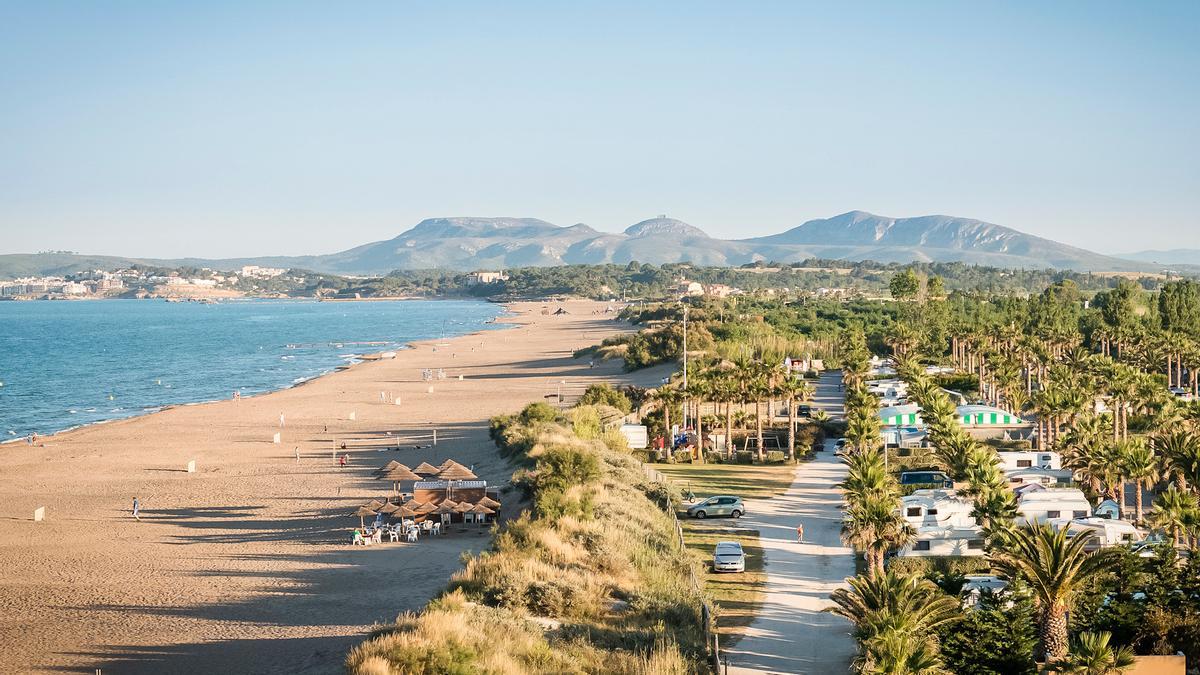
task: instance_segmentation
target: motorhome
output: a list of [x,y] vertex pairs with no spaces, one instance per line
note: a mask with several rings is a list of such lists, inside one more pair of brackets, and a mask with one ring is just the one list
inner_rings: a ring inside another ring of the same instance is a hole
[[919,489],[901,499],[900,514],[912,525],[917,528],[928,527],[967,527],[976,525],[975,519],[970,515],[974,505],[970,500],[959,496],[953,489]]
[[1074,519],[1087,518],[1092,517],[1092,507],[1081,490],[1072,488],[1044,488],[1020,492],[1018,500],[1018,522],[1033,523],[1041,523],[1046,522],[1062,524]]

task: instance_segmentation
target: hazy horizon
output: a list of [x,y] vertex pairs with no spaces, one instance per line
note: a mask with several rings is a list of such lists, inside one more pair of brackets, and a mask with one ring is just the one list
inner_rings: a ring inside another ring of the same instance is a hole
[[931,3],[811,7],[767,3],[570,6],[536,3],[410,6],[366,2],[351,9],[313,3],[214,4],[10,5],[0,8],[0,146],[0,253],[71,250],[89,254],[163,258],[324,254],[394,237],[428,216],[531,216],[564,226],[580,222],[609,233],[664,212],[725,240],[775,234],[811,220],[858,209],[895,218],[935,214],[977,219],[1097,252],[1115,255],[1149,249],[1200,248],[1197,114],[1200,110],[1200,7],[1194,3],[966,6]]

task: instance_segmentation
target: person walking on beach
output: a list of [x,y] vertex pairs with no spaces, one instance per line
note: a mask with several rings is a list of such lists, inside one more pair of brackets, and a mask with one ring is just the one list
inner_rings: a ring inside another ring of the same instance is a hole
[[299,446],[295,446],[295,460],[298,464],[300,461],[300,451]]
[[345,468],[347,461],[348,455],[345,455],[340,457],[339,462],[340,468]]
[[279,416],[279,427],[283,429],[285,422],[285,416],[283,412],[281,412]]
[[804,543],[804,528],[803,523],[799,523],[797,527],[797,534],[799,543]]
[[140,522],[140,504],[139,500],[137,496],[133,497],[132,510],[132,515],[134,519]]

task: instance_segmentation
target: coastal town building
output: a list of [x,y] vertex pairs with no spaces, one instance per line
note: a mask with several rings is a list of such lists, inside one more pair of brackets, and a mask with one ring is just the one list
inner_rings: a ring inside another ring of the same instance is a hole
[[499,271],[476,271],[471,273],[466,276],[466,282],[468,286],[484,284],[488,284],[506,281],[510,278],[504,270]]
[[266,279],[276,277],[284,274],[287,270],[279,268],[262,267],[255,265],[245,265],[240,270],[241,276],[245,277]]

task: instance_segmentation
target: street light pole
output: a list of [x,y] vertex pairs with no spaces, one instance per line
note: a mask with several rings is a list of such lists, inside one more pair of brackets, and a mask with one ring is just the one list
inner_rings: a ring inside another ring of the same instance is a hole
[[[685,393],[688,387],[688,366],[687,334],[688,312],[688,306],[684,303],[683,308],[683,386]],[[688,424],[688,408],[686,394],[683,405],[683,427],[686,431]]]

